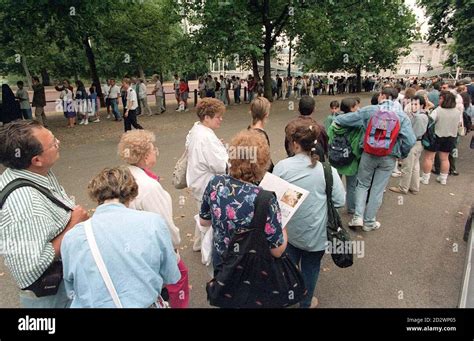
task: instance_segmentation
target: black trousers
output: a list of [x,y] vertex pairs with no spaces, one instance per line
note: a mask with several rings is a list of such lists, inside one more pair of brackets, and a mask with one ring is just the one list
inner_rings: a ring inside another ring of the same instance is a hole
[[136,110],[129,110],[128,112],[128,116],[126,117],[124,117],[124,122],[125,132],[126,132],[132,129],[132,125],[135,129],[143,129],[143,128],[137,121]]

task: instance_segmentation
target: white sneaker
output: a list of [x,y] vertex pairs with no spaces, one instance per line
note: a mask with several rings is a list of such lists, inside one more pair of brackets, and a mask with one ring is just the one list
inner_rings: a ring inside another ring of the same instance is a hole
[[83,125],[84,124],[84,120],[80,120],[82,121],[78,124],[80,125]]
[[362,218],[358,217],[353,217],[351,221],[348,222],[348,226],[351,227],[362,227],[364,225],[363,220]]
[[430,174],[426,174],[422,173],[422,176],[420,178],[420,183],[426,185],[430,184],[429,183],[430,178]]
[[362,228],[363,231],[367,232],[371,232],[371,231],[379,229],[381,226],[380,222],[377,221],[373,224],[375,225],[370,226],[364,225]]
[[395,178],[399,177],[403,174],[399,171],[395,172],[396,171],[392,172],[391,176]]
[[88,125],[89,121],[87,120],[85,120],[84,125]]
[[100,119],[98,119],[91,122],[96,123],[100,122]]
[[446,185],[447,183],[446,178],[445,178],[440,175],[436,178],[436,181],[440,183],[442,185]]
[[111,115],[109,113],[106,118],[109,119],[111,118]]

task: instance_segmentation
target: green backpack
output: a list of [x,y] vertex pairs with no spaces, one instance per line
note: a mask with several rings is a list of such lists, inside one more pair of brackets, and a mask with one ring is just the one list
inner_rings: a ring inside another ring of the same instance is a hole
[[422,138],[421,142],[425,149],[434,149],[435,141],[436,141],[435,128],[435,122],[433,118],[429,115],[427,114],[428,118],[428,122],[427,129],[425,133],[422,137]]

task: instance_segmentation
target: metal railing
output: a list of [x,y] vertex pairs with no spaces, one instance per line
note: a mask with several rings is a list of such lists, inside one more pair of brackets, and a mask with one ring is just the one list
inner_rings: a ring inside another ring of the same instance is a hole
[[465,227],[464,240],[467,241],[467,248],[466,261],[464,271],[462,286],[458,307],[461,308],[474,308],[474,242],[473,221],[472,217],[473,213],[473,207],[471,207],[471,211],[466,223]]

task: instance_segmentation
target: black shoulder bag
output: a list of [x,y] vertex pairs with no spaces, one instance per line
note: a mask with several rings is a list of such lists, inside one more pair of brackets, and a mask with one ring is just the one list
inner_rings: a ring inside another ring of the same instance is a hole
[[331,256],[334,262],[338,267],[345,268],[353,265],[353,255],[350,235],[348,233],[344,228],[338,212],[334,206],[332,198],[332,191],[333,183],[332,170],[330,164],[325,161],[323,164],[326,187],[328,217],[327,228],[327,237],[331,252]]
[[299,270],[284,253],[279,259],[272,256],[264,231],[268,211],[269,201],[275,193],[263,190],[256,196],[254,216],[247,231],[234,234],[227,249],[223,255],[223,262],[215,270],[215,278],[208,282],[206,288],[208,300],[212,306],[224,308],[273,308],[286,307],[300,302],[307,293],[302,276]]
[[[63,270],[62,261],[58,260],[53,262],[39,278],[32,284],[28,287],[21,289],[24,290],[32,290],[37,297],[50,296],[56,294],[63,278]],[[0,208],[1,210],[8,196],[17,189],[25,186],[34,188],[44,195],[55,204],[67,211],[71,211],[72,209],[59,200],[46,188],[27,179],[17,178],[6,185],[0,193]]]

